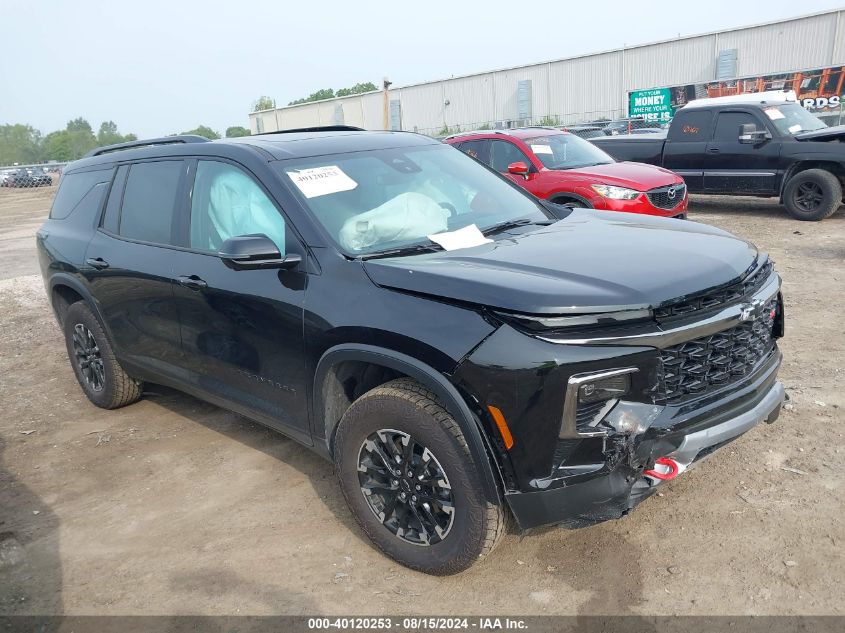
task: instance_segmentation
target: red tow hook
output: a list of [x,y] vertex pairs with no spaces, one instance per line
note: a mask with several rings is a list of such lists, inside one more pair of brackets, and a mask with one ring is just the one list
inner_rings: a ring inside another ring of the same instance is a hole
[[680,464],[673,459],[668,457],[660,457],[655,460],[655,468],[651,469],[647,469],[643,471],[643,475],[664,481],[673,480],[679,473],[681,469]]

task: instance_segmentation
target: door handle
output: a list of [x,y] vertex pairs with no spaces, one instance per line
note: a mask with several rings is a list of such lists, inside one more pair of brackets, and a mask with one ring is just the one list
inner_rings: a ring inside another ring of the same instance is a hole
[[706,151],[709,153],[713,154],[717,154],[720,153],[720,149],[718,148],[708,148]]
[[86,265],[99,270],[105,269],[109,267],[109,263],[99,257],[95,258],[87,258],[85,261]]
[[207,287],[207,282],[195,275],[191,275],[189,276],[181,276],[177,278],[179,284],[192,290],[198,291]]

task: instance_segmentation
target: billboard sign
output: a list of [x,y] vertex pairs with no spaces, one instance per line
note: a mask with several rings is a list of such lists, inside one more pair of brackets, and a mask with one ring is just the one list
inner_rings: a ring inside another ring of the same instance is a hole
[[629,116],[661,120],[670,119],[676,109],[695,99],[753,93],[774,90],[794,90],[801,105],[821,117],[845,118],[845,65],[825,68],[716,81],[629,92]]
[[673,109],[671,105],[671,95],[669,87],[654,89],[633,91],[629,93],[629,116],[641,118],[648,120],[660,120],[667,121],[672,118]]

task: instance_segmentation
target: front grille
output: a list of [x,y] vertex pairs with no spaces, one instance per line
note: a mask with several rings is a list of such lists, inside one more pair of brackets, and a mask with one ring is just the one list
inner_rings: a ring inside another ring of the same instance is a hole
[[683,200],[686,192],[686,184],[681,184],[653,189],[645,192],[651,204],[657,208],[668,210],[673,209],[679,205]]
[[755,272],[738,282],[722,288],[660,306],[654,310],[655,317],[658,321],[665,319],[688,314],[700,310],[712,309],[738,301],[744,297],[759,290],[769,278],[772,272],[773,266],[772,261],[768,261]]
[[778,300],[773,297],[764,307],[756,319],[717,333],[695,339],[661,350],[662,368],[662,379],[665,397],[670,404],[699,396],[733,382],[751,373],[771,351],[774,345],[772,331]]

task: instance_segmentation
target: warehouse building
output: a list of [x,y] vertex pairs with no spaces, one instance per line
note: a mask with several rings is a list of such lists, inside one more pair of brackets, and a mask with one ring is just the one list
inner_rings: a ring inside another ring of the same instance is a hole
[[795,89],[803,105],[826,119],[829,124],[845,123],[845,10],[840,9],[774,22],[646,44],[528,65],[397,87],[375,92],[249,113],[251,132],[256,133],[321,125],[345,124],[371,129],[413,130],[434,136],[480,128],[505,128],[523,125],[567,125],[632,116],[661,121],[671,118],[673,110],[694,98],[776,89]]

